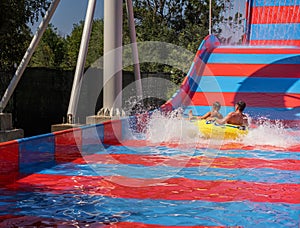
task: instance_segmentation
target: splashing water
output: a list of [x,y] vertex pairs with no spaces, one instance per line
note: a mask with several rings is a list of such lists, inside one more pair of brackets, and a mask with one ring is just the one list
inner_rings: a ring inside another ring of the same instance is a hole
[[154,111],[149,121],[147,128],[147,139],[153,143],[168,142],[177,142],[194,143],[199,137],[200,133],[195,125],[186,119],[182,117],[182,111],[179,109],[173,111],[168,114],[164,114],[159,111]]
[[299,144],[299,139],[298,137],[292,134],[293,130],[294,129],[286,128],[283,123],[278,120],[278,121],[273,122],[268,119],[263,118],[259,120],[259,124],[254,128],[250,129],[248,135],[245,136],[242,141],[244,145],[261,146],[271,146],[285,148]]
[[[203,138],[196,125],[184,118],[182,118],[182,110],[175,110],[167,115],[162,113],[159,111],[154,111],[148,123],[146,133],[147,140],[154,143],[171,142],[177,142],[185,144],[190,144],[195,146],[198,143],[207,143],[208,140]],[[275,123],[268,119],[262,118],[254,128],[250,128],[248,134],[241,139],[233,140],[220,140],[216,142],[209,140],[210,144],[215,144],[217,145],[235,142],[241,143],[246,146],[265,147],[263,146],[286,148],[300,144],[299,143],[299,135],[295,134],[296,130],[294,129],[286,128],[282,122],[276,121]]]

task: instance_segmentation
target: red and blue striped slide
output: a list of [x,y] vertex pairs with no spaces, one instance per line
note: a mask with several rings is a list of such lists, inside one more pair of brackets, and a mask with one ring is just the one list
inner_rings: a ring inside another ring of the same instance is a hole
[[183,106],[187,112],[192,108],[194,115],[201,115],[209,111],[213,102],[218,100],[222,104],[221,112],[224,115],[233,109],[234,103],[240,100],[244,100],[247,105],[246,112],[254,119],[258,119],[262,117],[272,120],[281,120],[286,124],[293,126],[299,126],[300,120],[300,47],[274,46],[221,46],[216,37],[212,36],[208,36],[201,44],[190,70],[179,90],[162,108],[168,109]]

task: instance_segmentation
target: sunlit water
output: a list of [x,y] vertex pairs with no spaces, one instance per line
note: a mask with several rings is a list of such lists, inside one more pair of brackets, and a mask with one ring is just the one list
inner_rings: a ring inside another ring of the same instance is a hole
[[249,131],[248,135],[242,139],[229,141],[221,140],[211,140],[202,138],[195,124],[184,118],[176,111],[167,116],[155,111],[148,121],[146,132],[133,134],[133,138],[120,145],[106,145],[104,149],[70,163],[60,164],[21,179],[17,185],[12,185],[2,189],[0,199],[0,227],[23,227],[67,225],[71,227],[92,227],[101,224],[120,224],[129,222],[133,228],[137,224],[176,226],[193,226],[197,225],[210,226],[273,227],[295,227],[299,226],[300,202],[299,190],[300,184],[299,149],[291,152],[290,148],[298,147],[300,134],[298,130],[285,128],[280,122],[273,124],[269,121],[265,121]]

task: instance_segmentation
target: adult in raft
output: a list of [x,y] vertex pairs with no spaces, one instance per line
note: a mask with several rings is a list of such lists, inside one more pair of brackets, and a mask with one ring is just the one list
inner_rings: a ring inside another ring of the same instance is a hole
[[247,127],[249,123],[248,122],[248,117],[243,112],[246,106],[246,103],[243,101],[238,101],[235,105],[235,111],[229,113],[228,115],[221,119],[215,119],[216,123],[221,124],[229,124],[238,125],[243,127]]

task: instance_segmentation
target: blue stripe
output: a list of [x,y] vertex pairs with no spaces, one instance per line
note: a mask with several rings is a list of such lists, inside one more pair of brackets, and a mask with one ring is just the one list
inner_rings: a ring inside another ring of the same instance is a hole
[[70,164],[66,165],[61,165],[54,168],[41,171],[40,174],[75,176],[125,176],[131,178],[155,179],[176,178],[184,178],[198,180],[207,180],[211,181],[224,180],[271,183],[291,183],[300,184],[300,171],[293,171],[279,170],[268,168],[233,169],[202,167],[180,167],[158,166],[129,165],[123,164],[91,164],[85,165]]
[[251,29],[250,40],[300,40],[300,23],[298,24],[294,23],[290,23],[288,24],[253,24],[251,25]]
[[300,0],[255,0],[254,2],[254,6],[289,6],[300,5]]
[[246,113],[248,113],[250,116],[258,118],[259,117],[266,117],[272,120],[300,120],[300,109],[298,108],[291,109],[279,108],[256,108],[248,107]]
[[[250,53],[244,54],[234,54],[212,53],[208,61],[208,63],[228,63],[249,64],[300,64],[300,55],[298,54],[248,54]],[[300,28],[299,26],[299,30],[300,32]],[[255,38],[252,39],[255,40]],[[300,35],[299,38],[300,40]]]
[[[276,108],[250,107],[246,107],[245,112],[251,116],[256,118],[263,117],[267,118],[271,120],[300,120],[300,108]],[[204,114],[209,111],[210,111],[211,107],[207,106],[187,106],[184,113],[186,116],[189,110],[193,110],[193,114],[199,116]],[[228,112],[229,112],[233,111],[233,107],[229,106],[222,106],[220,112],[224,117]]]
[[300,160],[300,153],[295,153],[280,151],[267,151],[269,150],[263,151],[257,150],[251,151],[251,153],[247,150],[234,150],[226,151],[214,149],[207,148],[201,149],[195,149],[194,147],[190,149],[187,148],[185,151],[181,150],[178,148],[171,148],[163,146],[149,147],[151,146],[143,147],[116,146],[110,146],[102,150],[98,150],[98,146],[94,144],[94,150],[91,144],[90,150],[98,154],[127,154],[152,155],[169,156],[169,157],[181,155],[190,156],[207,156],[214,157],[218,156],[219,157],[248,158],[273,159],[289,159]]
[[191,91],[196,92],[251,92],[274,93],[284,93],[286,92],[298,94],[300,93],[300,80],[297,78],[270,78],[252,77],[220,76],[202,76],[199,85],[191,87]]
[[43,169],[51,167],[55,164],[54,153],[55,155],[55,138],[54,134],[50,133],[51,134],[46,134],[22,139],[18,140],[19,146],[19,170],[21,174],[30,174]]
[[294,84],[290,87],[289,88],[287,91],[287,93],[296,93],[296,91],[300,91],[300,79],[298,78],[297,77],[297,81],[293,83]]
[[[300,153],[283,152],[275,151],[277,152],[271,151],[261,151],[257,150],[249,152],[248,150],[235,150],[225,151],[214,149],[204,148],[206,149],[195,149],[191,151],[186,150],[186,151],[179,150],[178,148],[170,148],[161,146],[153,147],[141,147],[137,152],[137,148],[132,147],[113,146],[108,148],[105,152],[113,154],[133,154],[150,155],[173,156],[181,155],[190,156],[207,156],[214,157],[218,156],[219,157],[248,158],[273,159],[291,159],[300,160]],[[103,154],[103,150],[98,153]],[[127,152],[126,150],[127,147]]]
[[0,214],[5,215],[9,214],[13,215],[34,216],[42,218],[47,218],[70,221],[83,221],[89,224],[119,224],[116,222],[135,222],[144,224],[172,226],[194,226],[198,225],[213,226],[239,226],[247,228],[254,227],[260,228],[271,227],[297,227],[299,224],[299,216],[300,204],[272,203],[261,203],[245,201],[219,202],[211,202],[196,200],[191,201],[183,200],[178,201],[174,200],[125,199],[105,197],[106,196],[63,194],[56,194],[35,192],[3,193],[1,191],[1,195],[6,195],[10,194],[10,198],[6,207]]

